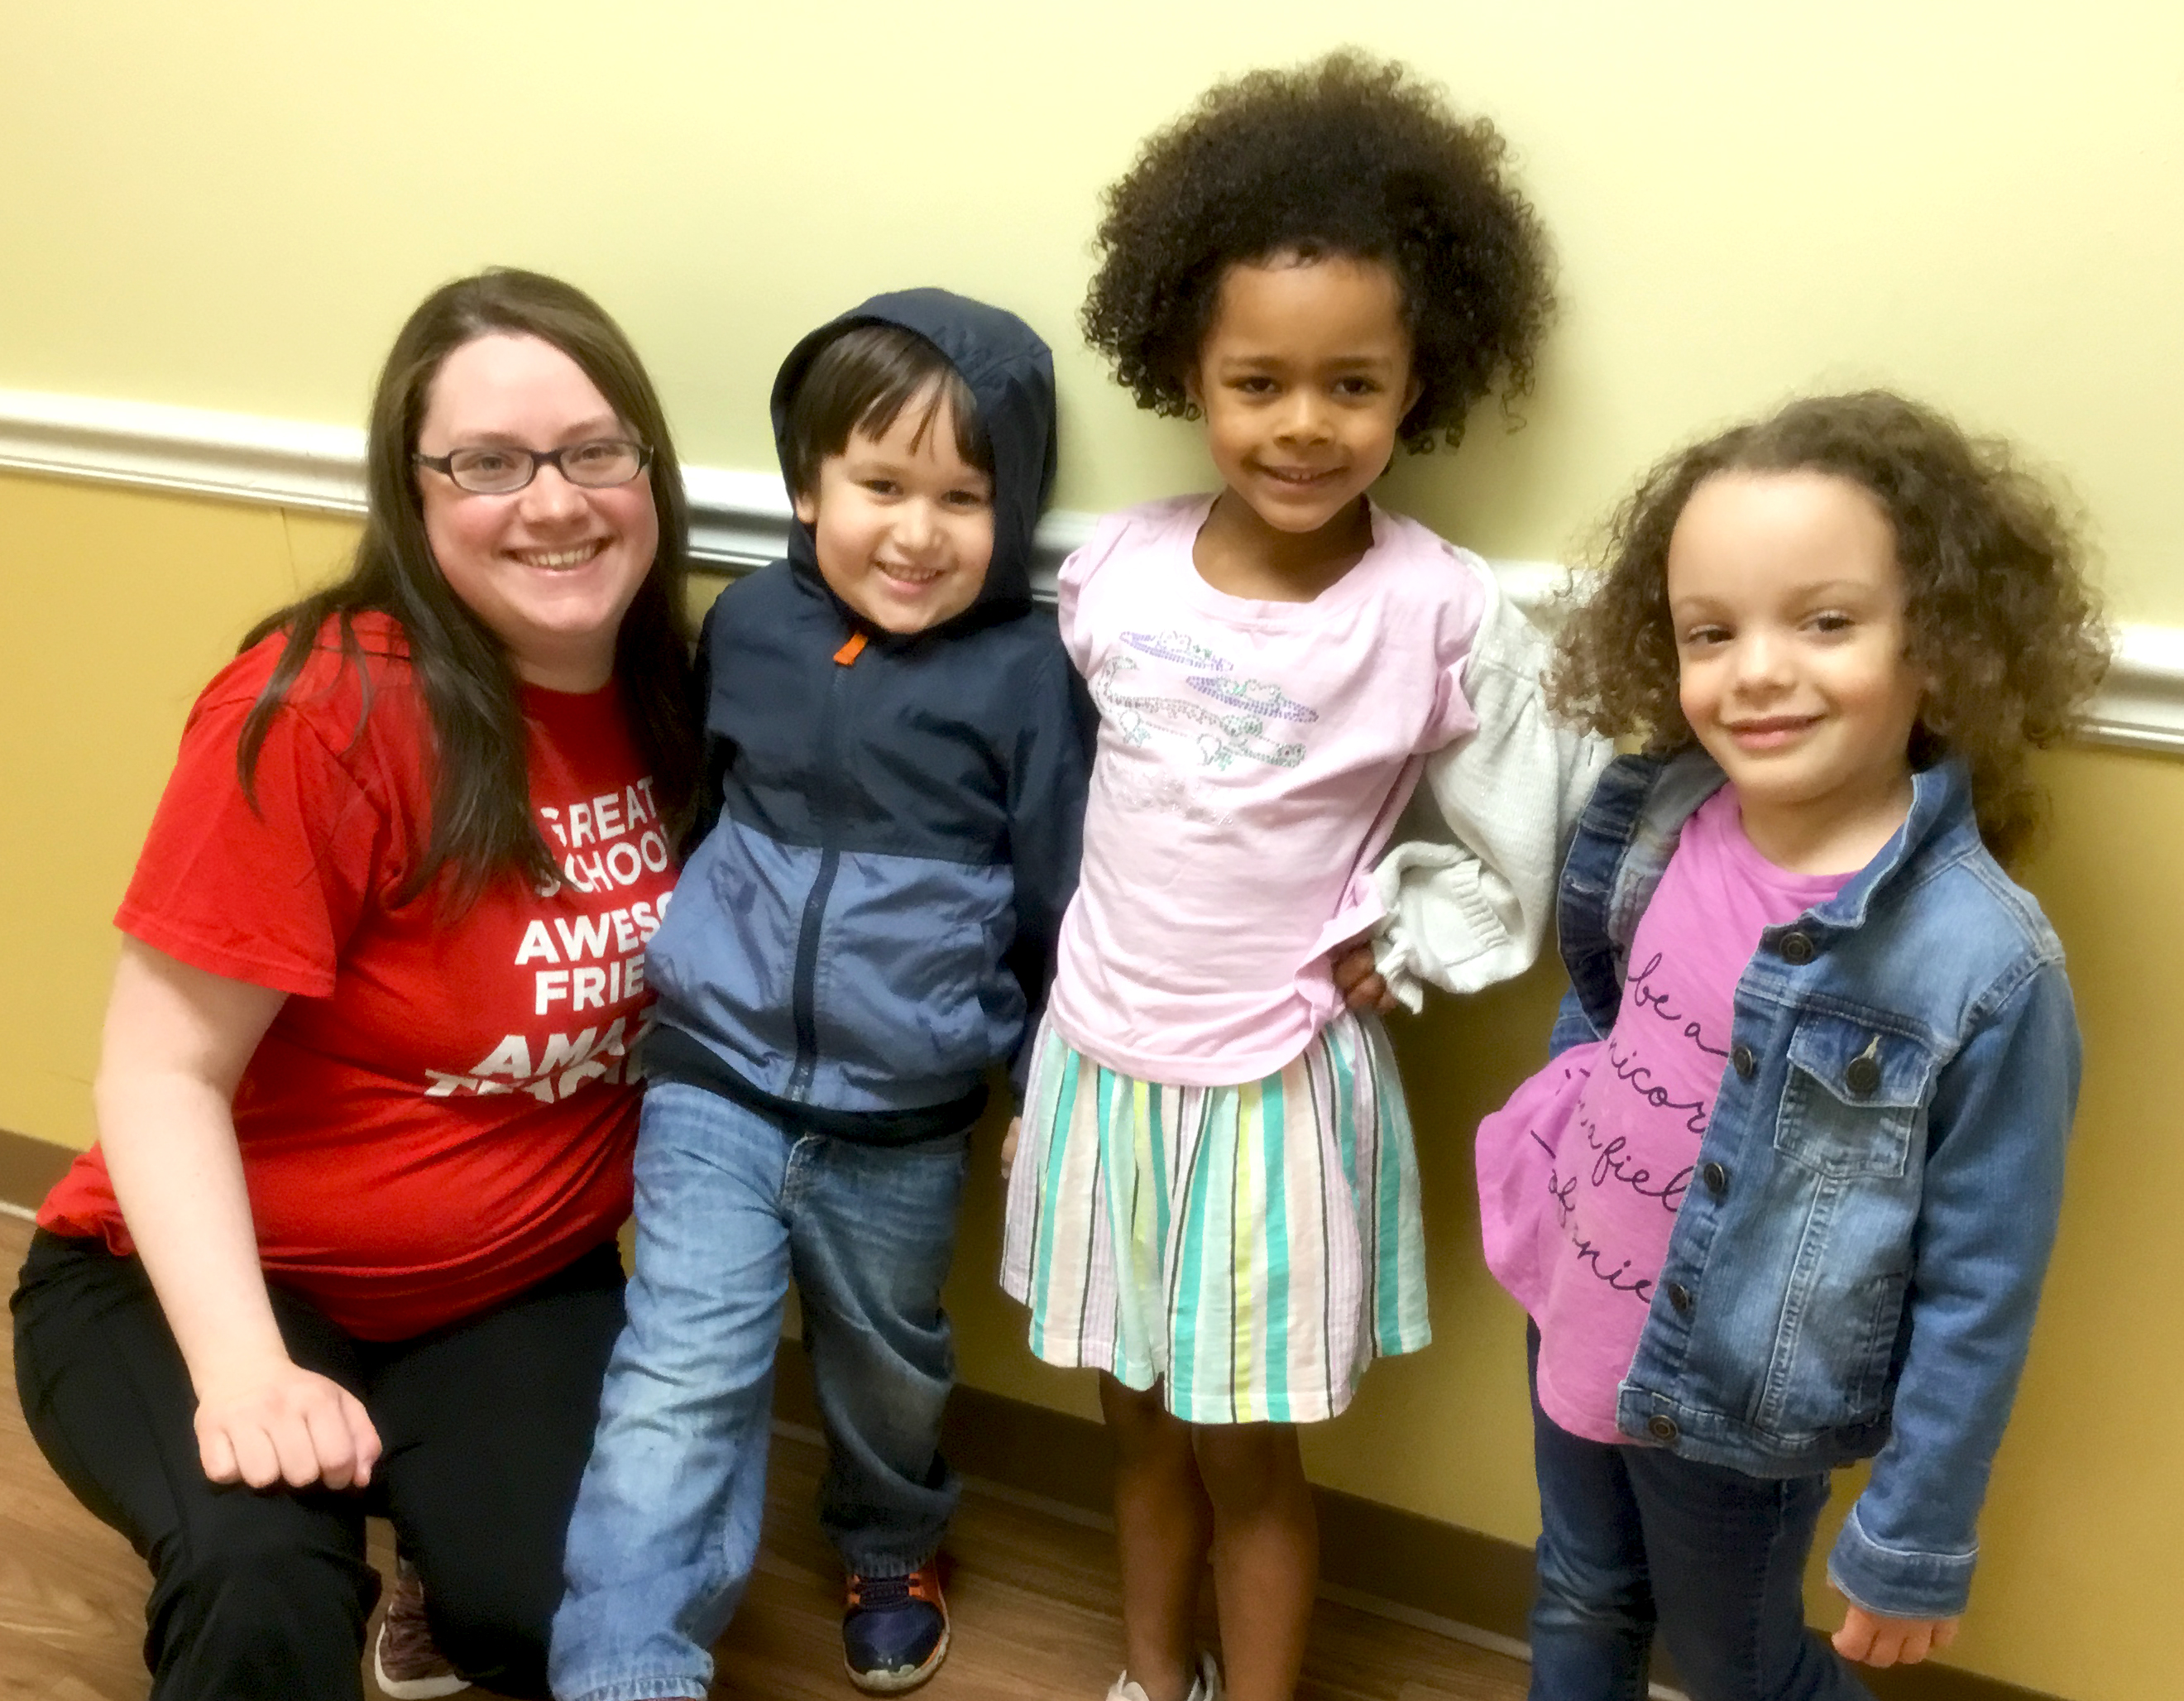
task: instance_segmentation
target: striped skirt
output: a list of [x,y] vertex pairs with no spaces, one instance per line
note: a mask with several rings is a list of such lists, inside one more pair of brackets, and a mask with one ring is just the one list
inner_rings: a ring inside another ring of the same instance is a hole
[[1163,1380],[1167,1409],[1190,1423],[1312,1422],[1341,1412],[1372,1358],[1414,1351],[1428,1343],[1418,1182],[1412,1135],[1393,1057],[1379,1021],[1343,1012],[1284,1070],[1247,1085],[1197,1089],[1143,1082],[1098,1066],[1045,1027],[1038,1037],[1007,1203],[1002,1286],[1031,1310],[1030,1349],[1049,1364],[1101,1368],[1139,1391]]

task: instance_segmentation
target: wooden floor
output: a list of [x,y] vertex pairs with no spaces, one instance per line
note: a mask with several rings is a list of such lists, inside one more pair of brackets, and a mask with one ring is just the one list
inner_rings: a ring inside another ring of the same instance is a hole
[[[1076,1516],[972,1485],[949,1542],[954,1653],[920,1701],[1099,1701],[1122,1661],[1117,1594],[1110,1536]],[[141,1701],[149,1687],[139,1656],[146,1574],[128,1544],[81,1509],[53,1475],[29,1436],[14,1398],[0,1395],[0,1701]],[[809,1441],[787,1436],[776,1444],[764,1550],[745,1604],[719,1648],[716,1696],[780,1701],[846,1701],[855,1694],[842,1675],[838,1636],[839,1573],[811,1514],[820,1450]],[[1349,1607],[1321,1603],[1301,1701],[1521,1701],[1528,1673],[1521,1662]],[[0,1216],[0,1268],[9,1287],[31,1233],[27,1223]],[[373,1525],[373,1557],[384,1571],[392,1560],[384,1525]],[[12,1389],[12,1347],[0,1338]],[[365,1695],[379,1701],[366,1662]]]

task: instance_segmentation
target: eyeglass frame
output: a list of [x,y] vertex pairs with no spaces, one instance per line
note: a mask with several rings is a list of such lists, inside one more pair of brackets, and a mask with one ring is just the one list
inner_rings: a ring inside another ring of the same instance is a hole
[[[436,457],[413,451],[412,463],[438,472],[466,494],[510,495],[528,488],[543,466],[551,466],[570,487],[579,489],[611,489],[622,488],[643,477],[653,460],[655,452],[650,445],[627,438],[598,438],[550,450],[537,450],[523,445],[469,445],[453,449],[447,455]],[[529,460],[529,472],[521,482],[499,490],[480,491],[464,484],[451,471],[455,455],[471,452],[492,452],[524,455]],[[629,477],[606,483],[589,483],[571,477],[561,463],[564,457],[604,443],[622,444],[636,451],[638,466]]]

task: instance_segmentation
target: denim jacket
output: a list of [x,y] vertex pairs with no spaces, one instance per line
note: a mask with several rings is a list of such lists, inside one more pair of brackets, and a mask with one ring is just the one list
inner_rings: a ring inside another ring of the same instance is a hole
[[[1886,846],[1832,899],[1765,933],[1736,990],[1730,1057],[1617,1413],[1621,1431],[1691,1458],[1765,1476],[1802,1475],[1876,1454],[1872,1473],[1830,1555],[1830,1576],[1853,1602],[1887,1616],[1938,1619],[1963,1611],[1976,1556],[1975,1522],[2025,1358],[2061,1202],[2064,1148],[2080,1081],[2080,1041],[2059,944],[2034,900],[2008,878],[1981,844],[1964,771],[1949,762],[1915,774],[1909,817]],[[1719,768],[1696,746],[1669,758],[1621,757],[1596,787],[1564,866],[1557,920],[1571,984],[1552,1039],[1552,1051],[1605,1037],[1618,1012],[1632,937],[1688,817],[1724,782]]]

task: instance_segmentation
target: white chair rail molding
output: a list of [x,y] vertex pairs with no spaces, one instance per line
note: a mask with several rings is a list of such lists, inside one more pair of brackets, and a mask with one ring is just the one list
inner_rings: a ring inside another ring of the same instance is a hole
[[[0,388],[0,469],[343,515],[362,515],[364,434],[360,429],[156,404]],[[2083,730],[2087,742],[2184,754],[2184,627],[2127,622],[2118,627],[2114,661]],[[782,555],[791,510],[777,471],[686,465],[694,562],[733,575]],[[1095,516],[1053,510],[1039,527],[1038,588],[1050,597],[1054,567],[1090,533]],[[1498,560],[1492,564],[1513,599],[1531,613],[1542,611],[1567,574],[1552,563]]]

